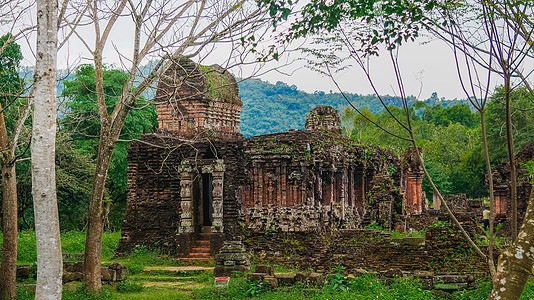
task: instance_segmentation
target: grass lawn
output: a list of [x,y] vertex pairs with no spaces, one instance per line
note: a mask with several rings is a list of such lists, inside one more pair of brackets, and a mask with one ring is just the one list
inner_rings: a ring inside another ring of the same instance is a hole
[[[224,299],[287,299],[348,300],[352,299],[417,300],[429,299],[444,300],[467,299],[471,300],[486,299],[491,289],[491,282],[480,282],[478,289],[445,294],[436,293],[422,289],[418,282],[400,279],[392,282],[372,277],[361,277],[352,279],[332,278],[323,286],[315,286],[297,285],[272,289],[267,284],[247,282],[244,277],[231,278],[229,287],[214,287],[213,264],[201,264],[194,268],[185,268],[183,263],[144,247],[139,247],[126,256],[118,258],[113,257],[121,233],[105,233],[103,238],[102,259],[104,264],[114,261],[124,264],[129,270],[128,280],[114,286],[106,285],[100,294],[86,293],[80,283],[69,283],[64,286],[63,298],[76,300],[89,299]],[[35,233],[28,231],[19,233],[19,243],[18,264],[36,264],[35,246]],[[85,232],[64,232],[62,236],[62,249],[64,254],[74,254],[83,253],[85,240]],[[36,280],[32,279],[19,283],[19,295],[17,299],[34,299],[34,292],[30,291]],[[534,279],[530,277],[521,299],[534,299]],[[275,267],[275,272],[290,272],[295,271],[282,266]]]

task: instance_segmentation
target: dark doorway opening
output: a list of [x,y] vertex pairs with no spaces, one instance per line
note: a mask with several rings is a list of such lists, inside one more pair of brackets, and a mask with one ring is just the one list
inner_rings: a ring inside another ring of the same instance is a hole
[[202,226],[212,226],[213,218],[213,177],[211,173],[203,173],[202,176]]

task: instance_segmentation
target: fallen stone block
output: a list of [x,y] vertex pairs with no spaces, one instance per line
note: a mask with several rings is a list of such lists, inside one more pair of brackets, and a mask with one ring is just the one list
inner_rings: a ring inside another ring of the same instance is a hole
[[278,281],[274,276],[266,275],[263,280],[264,281],[268,283],[272,288],[274,288],[278,287],[279,282]]
[[259,265],[255,267],[255,273],[262,273],[267,274],[271,276],[274,276],[274,267],[271,266]]
[[250,273],[246,275],[246,276],[249,281],[256,282],[260,282],[264,280],[265,276],[269,276],[264,273]]
[[20,279],[25,279],[33,277],[36,275],[36,269],[30,265],[17,265],[16,272],[16,277]]
[[439,284],[444,283],[442,284],[455,283],[467,283],[468,281],[468,276],[466,275],[438,275],[434,276],[434,283],[438,283]]
[[278,280],[278,284],[281,286],[293,285],[295,282],[295,274],[280,273],[276,273],[278,274],[275,274],[275,278]]
[[101,277],[102,281],[116,281],[116,270],[108,268],[109,267],[101,267]]
[[299,272],[295,274],[295,279],[294,277],[295,282],[300,282],[304,283],[308,281],[309,273],[301,272]]
[[424,279],[430,279],[434,276],[434,272],[430,271],[424,271],[416,270],[415,272],[414,270],[413,276],[417,278]]
[[322,279],[323,279],[321,274],[319,273],[310,273],[308,277],[308,281],[310,284],[319,285],[322,283]]
[[217,277],[235,277],[237,274],[242,273],[250,272],[251,271],[250,267],[242,265],[229,266],[225,266],[224,265],[220,266],[216,266],[214,269],[214,276]]
[[83,273],[79,272],[63,272],[63,278],[62,276],[63,283],[65,283],[75,281],[82,281],[83,277]]

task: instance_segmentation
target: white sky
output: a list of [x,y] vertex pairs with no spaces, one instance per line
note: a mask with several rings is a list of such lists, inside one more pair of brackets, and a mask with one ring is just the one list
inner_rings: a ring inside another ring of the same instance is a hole
[[[415,96],[422,100],[429,98],[433,92],[437,92],[438,96],[447,99],[465,99],[466,97],[460,86],[451,49],[443,42],[438,40],[428,41],[428,38],[422,38],[416,42],[402,46],[399,53],[400,63],[405,86],[406,94]],[[330,78],[304,67],[303,62],[297,59],[303,54],[294,53],[289,56],[284,56],[280,59],[291,63],[287,66],[281,66],[286,63],[268,64],[270,68],[279,68],[280,72],[272,71],[259,76],[260,79],[274,83],[281,80],[289,85],[296,85],[299,89],[307,92],[322,91],[328,93],[329,91],[338,92],[337,88]],[[398,95],[395,78],[388,55],[384,54],[379,57],[373,58],[370,63],[373,79],[380,94]],[[337,74],[335,78],[343,91],[361,94],[372,94],[373,91],[363,73],[358,67],[353,67]],[[90,56],[84,46],[73,36],[70,40],[69,44],[65,45],[58,55],[58,68],[64,68],[81,63],[92,63],[88,60]],[[129,34],[124,34],[127,29],[118,27],[111,35],[110,39],[113,43],[108,46],[104,53],[105,63],[121,66],[116,50],[126,53],[130,50],[132,42]],[[31,39],[19,41],[23,49],[23,54],[25,58],[24,65],[32,65],[33,55],[28,45],[33,46],[35,40]],[[225,59],[224,49],[220,50],[216,48],[201,64],[209,64],[217,63]],[[231,69],[232,73],[242,77],[249,76],[251,72],[252,67],[243,67],[239,69]]]

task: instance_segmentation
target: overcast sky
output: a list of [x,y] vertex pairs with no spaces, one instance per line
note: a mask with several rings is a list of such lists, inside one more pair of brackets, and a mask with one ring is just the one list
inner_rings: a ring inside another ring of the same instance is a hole
[[[429,98],[433,92],[437,92],[438,97],[448,99],[465,99],[466,95],[463,92],[459,83],[451,49],[442,41],[425,38],[402,46],[399,53],[400,65],[407,95],[413,95],[422,100]],[[297,60],[303,55],[297,52],[291,55],[282,57],[280,63],[268,65],[272,68],[278,68],[282,72],[272,71],[259,76],[260,79],[274,83],[282,81],[290,85],[296,85],[298,89],[308,92],[323,91],[327,93],[331,91],[338,93],[338,89],[331,79],[303,66],[303,61]],[[379,57],[374,57],[370,62],[372,77],[379,93],[382,94],[399,95],[388,54],[384,53]],[[363,73],[358,67],[353,67],[335,75],[335,79],[343,91],[362,94],[371,94],[373,91]],[[73,36],[58,55],[58,68],[64,68],[81,63],[91,63],[88,52],[80,42],[76,40]],[[113,31],[110,39],[113,43],[108,46],[104,53],[105,63],[121,65],[116,50],[126,53],[131,52],[131,39],[125,37],[124,33],[128,28],[123,29],[119,27]],[[23,65],[32,65],[33,55],[28,45],[34,45],[35,41],[31,37],[28,41],[20,40],[25,60]],[[224,50],[214,49],[207,58],[203,60],[201,64],[213,64],[225,59]],[[244,67],[240,69],[230,69],[233,74],[245,77],[250,75],[252,67]]]

